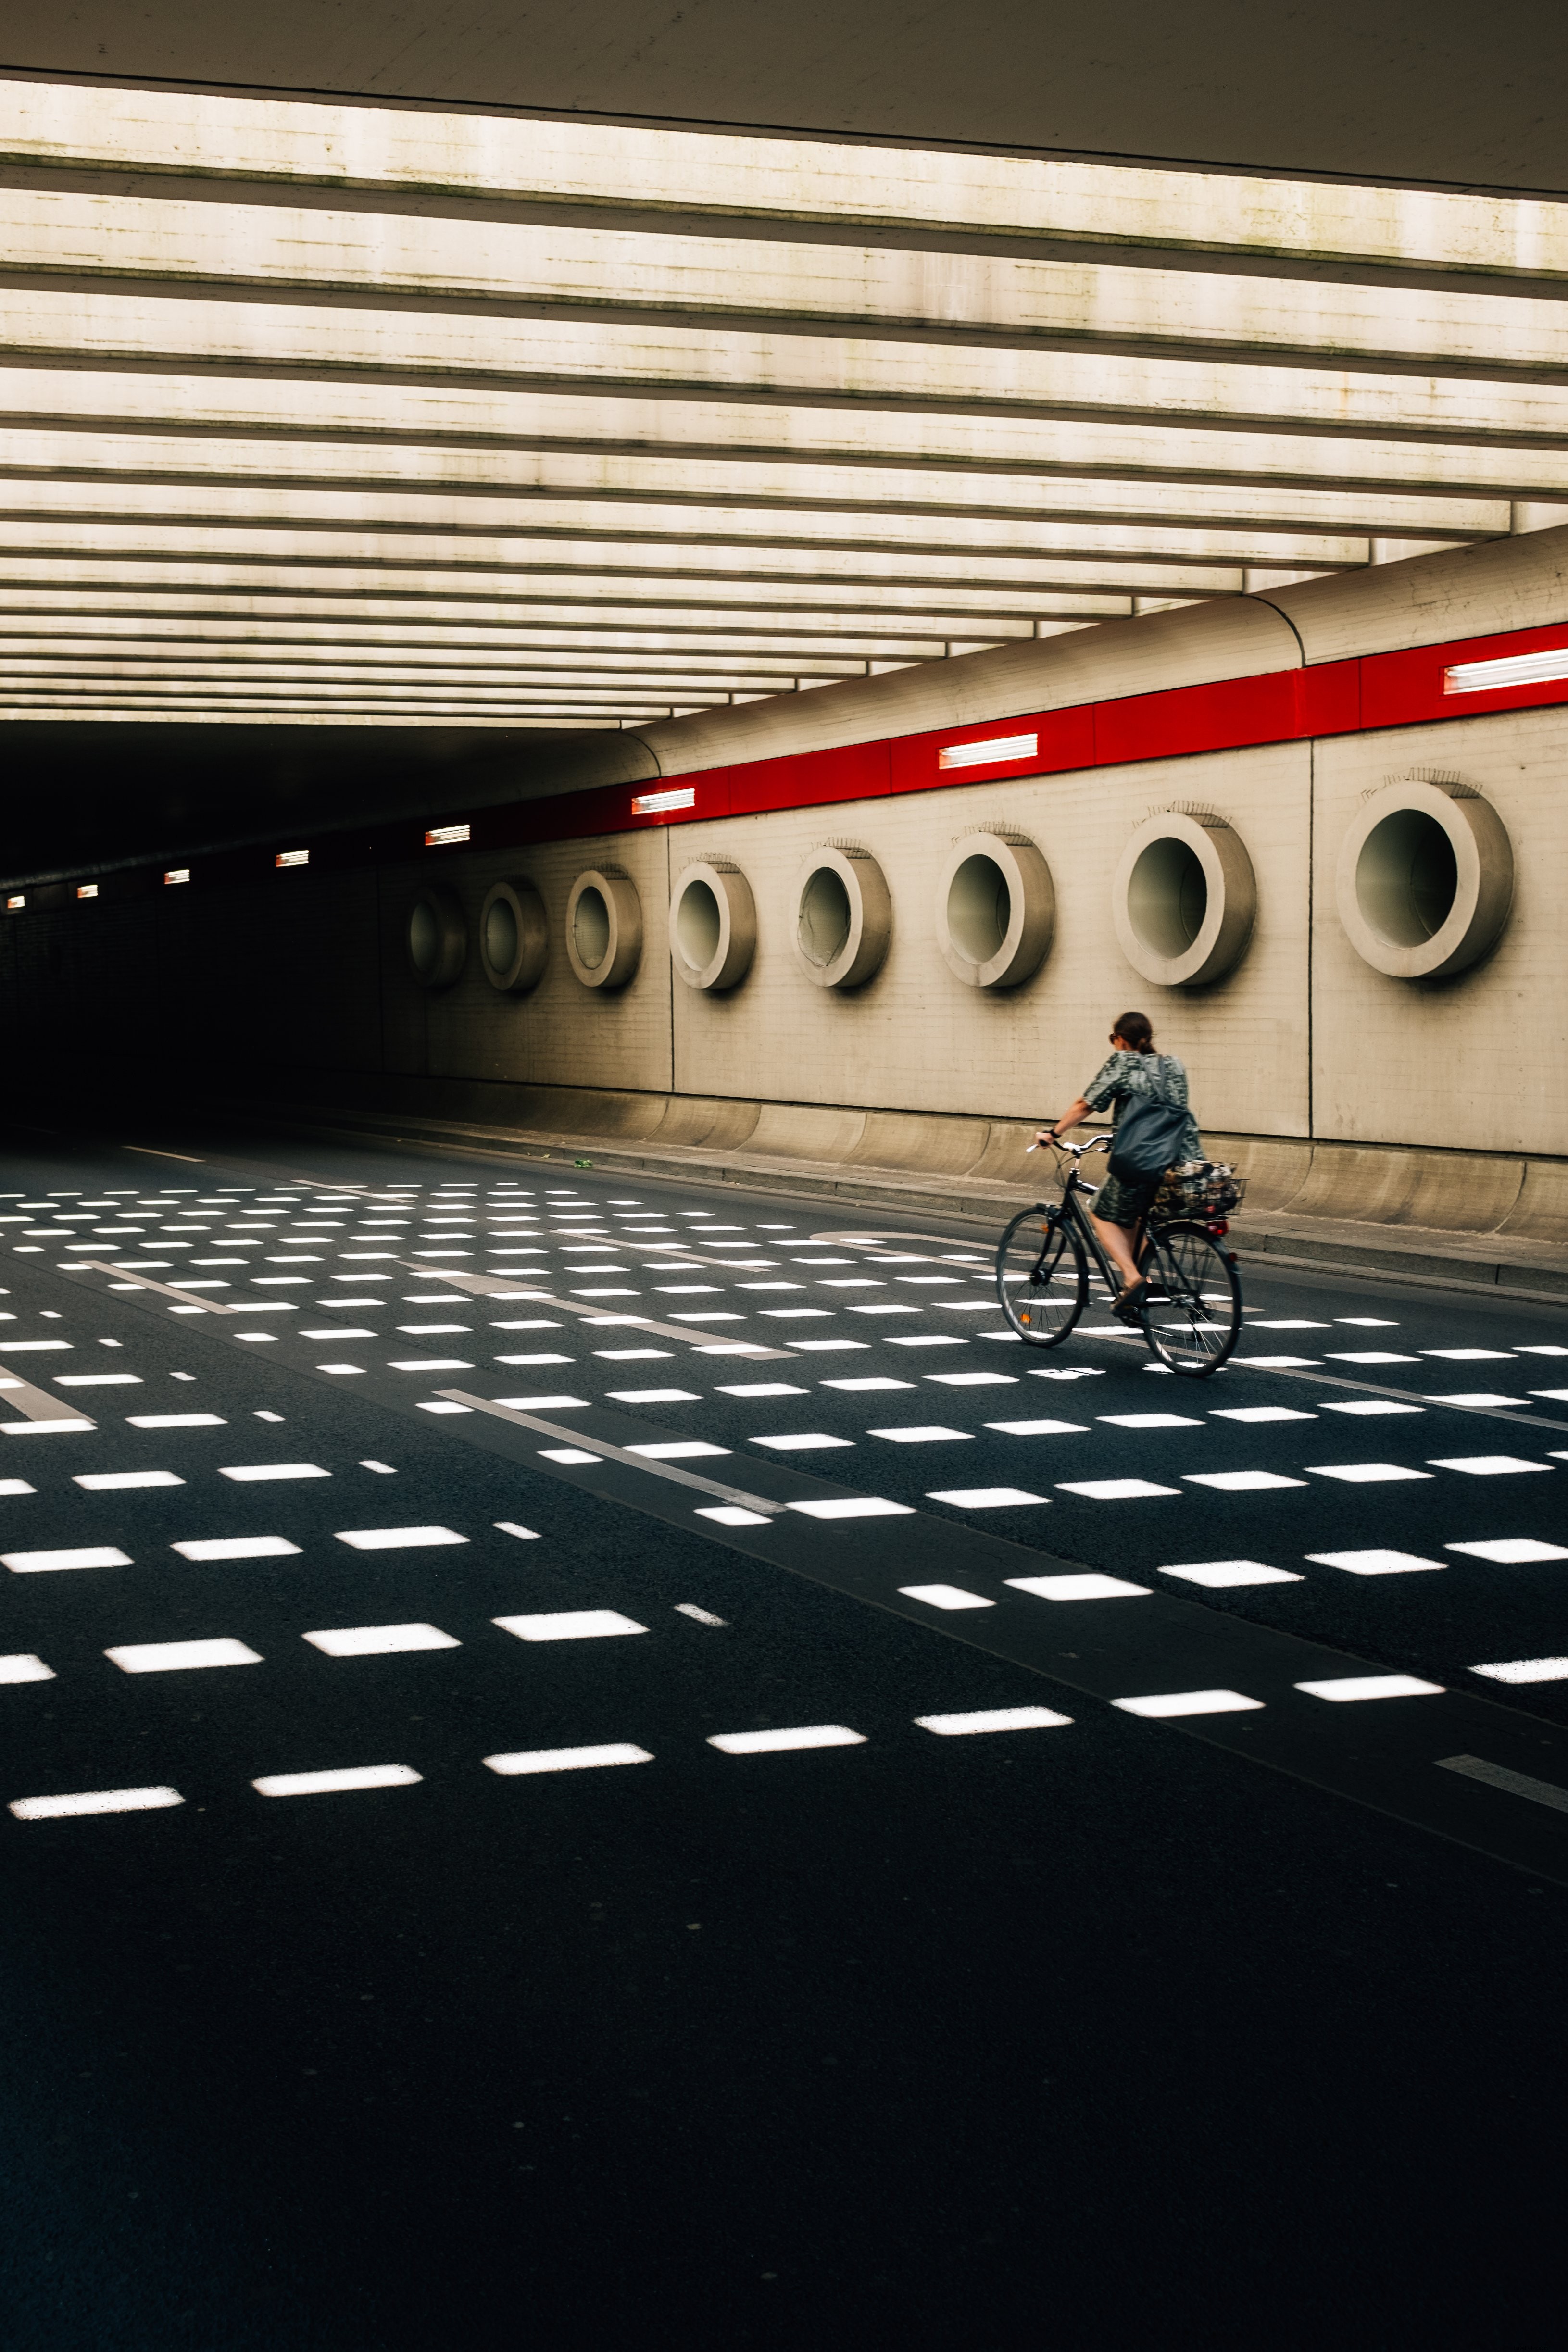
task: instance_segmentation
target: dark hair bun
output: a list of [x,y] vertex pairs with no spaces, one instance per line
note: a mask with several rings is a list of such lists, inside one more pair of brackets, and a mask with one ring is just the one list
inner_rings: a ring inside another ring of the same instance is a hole
[[1144,1054],[1152,1050],[1153,1034],[1150,1019],[1142,1012],[1131,1011],[1119,1015],[1114,1024],[1114,1034],[1121,1038],[1130,1048]]

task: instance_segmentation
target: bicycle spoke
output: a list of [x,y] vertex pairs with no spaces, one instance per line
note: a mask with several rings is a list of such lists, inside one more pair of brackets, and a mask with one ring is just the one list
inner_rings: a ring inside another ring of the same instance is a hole
[[1081,1240],[1075,1227],[1066,1221],[1055,1221],[1047,1211],[1034,1209],[1015,1219],[1002,1240],[997,1255],[997,1290],[1006,1322],[1028,1343],[1047,1347],[1059,1344],[1078,1321],[1087,1297],[1087,1271]]
[[1147,1342],[1156,1356],[1174,1370],[1189,1377],[1205,1377],[1221,1368],[1237,1342],[1241,1322],[1239,1285],[1227,1255],[1206,1232],[1195,1226],[1171,1226],[1156,1231],[1152,1239],[1145,1270],[1151,1291],[1142,1317]]

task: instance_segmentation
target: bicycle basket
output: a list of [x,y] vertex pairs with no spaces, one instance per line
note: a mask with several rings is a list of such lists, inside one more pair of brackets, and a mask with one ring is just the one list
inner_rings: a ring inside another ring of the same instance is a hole
[[1152,1210],[1157,1219],[1190,1218],[1205,1219],[1226,1216],[1239,1206],[1245,1196],[1247,1181],[1226,1164],[1200,1161],[1184,1163],[1167,1171]]

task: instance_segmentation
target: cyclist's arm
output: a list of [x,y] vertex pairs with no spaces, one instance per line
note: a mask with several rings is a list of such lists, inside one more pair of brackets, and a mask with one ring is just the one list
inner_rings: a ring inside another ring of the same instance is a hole
[[1064,1135],[1069,1131],[1088,1114],[1089,1107],[1081,1096],[1065,1114],[1059,1117],[1049,1129],[1042,1129],[1036,1139],[1041,1141],[1047,1140],[1058,1135]]

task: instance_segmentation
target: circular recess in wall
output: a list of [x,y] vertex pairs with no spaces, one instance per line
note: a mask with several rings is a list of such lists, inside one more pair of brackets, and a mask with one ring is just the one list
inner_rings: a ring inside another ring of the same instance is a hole
[[567,959],[577,980],[588,988],[616,990],[627,984],[637,968],[642,947],[642,917],[639,895],[630,877],[614,869],[588,869],[574,879],[567,901],[564,933]]
[[1039,849],[1024,838],[981,831],[962,836],[949,855],[937,882],[935,908],[937,940],[948,965],[960,980],[977,988],[1013,988],[1031,977],[1048,950],[1054,928],[1054,890],[1049,869]]
[[467,929],[460,903],[450,890],[432,884],[417,891],[408,913],[406,940],[410,966],[416,980],[429,992],[449,988],[458,978],[467,958]]
[[743,874],[731,866],[699,861],[684,870],[674,886],[669,914],[669,942],[674,971],[696,991],[725,992],[736,986],[750,968],[756,946],[755,901]]
[[884,875],[871,854],[855,845],[826,845],[813,851],[801,870],[796,889],[795,953],[803,969],[815,984],[826,988],[854,988],[872,977],[886,956],[891,930],[891,900]]
[[1222,977],[1238,962],[1251,934],[1256,913],[1256,883],[1250,858],[1238,835],[1225,820],[1210,813],[1171,810],[1153,815],[1136,830],[1122,854],[1112,885],[1112,913],[1118,941],[1126,959],[1143,978],[1164,986],[1198,986]]
[[479,928],[480,960],[487,980],[498,992],[525,993],[536,987],[547,963],[548,934],[543,902],[532,883],[521,880],[492,884],[482,905]]
[[1374,970],[1400,979],[1436,978],[1461,971],[1487,951],[1501,931],[1512,899],[1513,861],[1509,835],[1495,810],[1472,789],[1455,782],[1411,779],[1393,782],[1366,797],[1341,844],[1336,899],[1342,924],[1357,951]]

